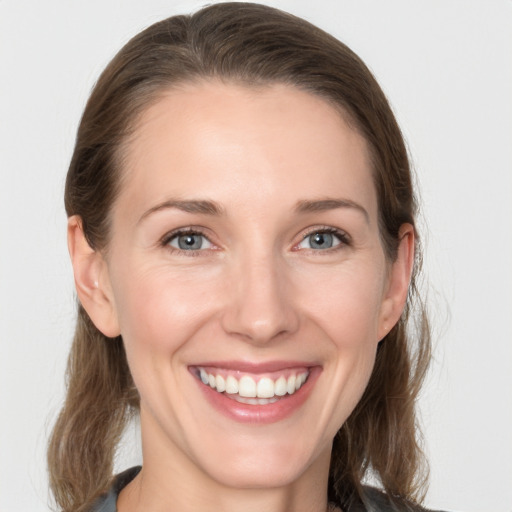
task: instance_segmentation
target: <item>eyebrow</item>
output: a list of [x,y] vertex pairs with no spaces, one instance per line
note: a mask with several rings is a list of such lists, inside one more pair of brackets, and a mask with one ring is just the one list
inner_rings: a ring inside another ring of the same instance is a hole
[[[138,224],[153,213],[165,209],[177,209],[185,212],[215,216],[219,216],[224,213],[224,209],[216,202],[209,200],[187,200],[169,199],[149,209],[138,219]],[[341,208],[351,208],[363,214],[367,223],[369,224],[369,215],[366,209],[356,202],[346,199],[340,199],[328,198],[319,200],[301,200],[297,202],[295,209],[296,213],[308,213],[326,211]]]
[[302,200],[297,203],[296,210],[299,213],[305,213],[326,211],[341,208],[347,208],[354,209],[363,214],[367,223],[370,224],[370,218],[366,209],[361,205],[353,201],[348,199],[326,198],[327,199],[315,200]]
[[222,215],[224,211],[222,207],[216,202],[208,200],[187,200],[169,199],[149,209],[138,219],[138,224],[150,215],[158,211],[166,209],[177,209],[188,213],[192,213],[216,216]]

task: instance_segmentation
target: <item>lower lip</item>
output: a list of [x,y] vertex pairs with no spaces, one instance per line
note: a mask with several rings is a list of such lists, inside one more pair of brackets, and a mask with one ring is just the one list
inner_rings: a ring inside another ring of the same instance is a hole
[[208,386],[204,384],[194,375],[194,378],[207,400],[213,407],[226,416],[239,422],[244,423],[254,423],[267,424],[277,422],[290,416],[300,408],[307,399],[321,371],[321,367],[314,367],[309,369],[309,375],[307,380],[300,389],[296,391],[293,395],[287,395],[275,402],[263,405],[254,405],[241,403],[229,397],[224,393],[220,393]]

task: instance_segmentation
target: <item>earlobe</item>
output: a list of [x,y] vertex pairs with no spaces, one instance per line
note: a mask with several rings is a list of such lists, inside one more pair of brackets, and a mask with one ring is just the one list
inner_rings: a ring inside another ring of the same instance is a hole
[[81,220],[79,216],[73,216],[68,219],[67,235],[69,251],[73,268],[75,285],[80,302],[97,328],[107,337],[117,337],[120,333],[116,311],[106,263],[101,252],[91,248],[83,233]]
[[391,265],[387,288],[381,309],[381,314],[379,330],[379,341],[394,327],[400,318],[406,303],[414,262],[415,235],[413,226],[407,223],[401,226],[399,232],[399,244],[395,261]]

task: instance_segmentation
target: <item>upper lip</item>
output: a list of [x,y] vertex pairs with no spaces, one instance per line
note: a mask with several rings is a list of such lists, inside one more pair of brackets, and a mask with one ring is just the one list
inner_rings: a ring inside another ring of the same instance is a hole
[[291,361],[279,360],[254,363],[256,362],[228,360],[230,361],[211,361],[198,363],[190,366],[197,367],[212,367],[220,369],[232,370],[254,374],[275,372],[281,370],[297,368],[309,368],[319,365],[315,363],[302,361]]

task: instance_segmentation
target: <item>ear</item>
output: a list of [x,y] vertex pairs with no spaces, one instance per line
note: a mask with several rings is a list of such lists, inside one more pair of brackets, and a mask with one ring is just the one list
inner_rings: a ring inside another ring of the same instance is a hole
[[414,261],[415,236],[413,226],[407,223],[401,226],[399,232],[399,244],[395,261],[392,262],[388,278],[387,286],[381,308],[379,331],[379,341],[391,330],[398,321],[404,309],[407,298]]
[[97,328],[107,337],[117,337],[120,332],[114,300],[109,278],[107,265],[102,253],[91,248],[83,233],[81,218],[75,215],[69,218],[67,233],[69,251],[73,268],[75,285],[80,302]]

